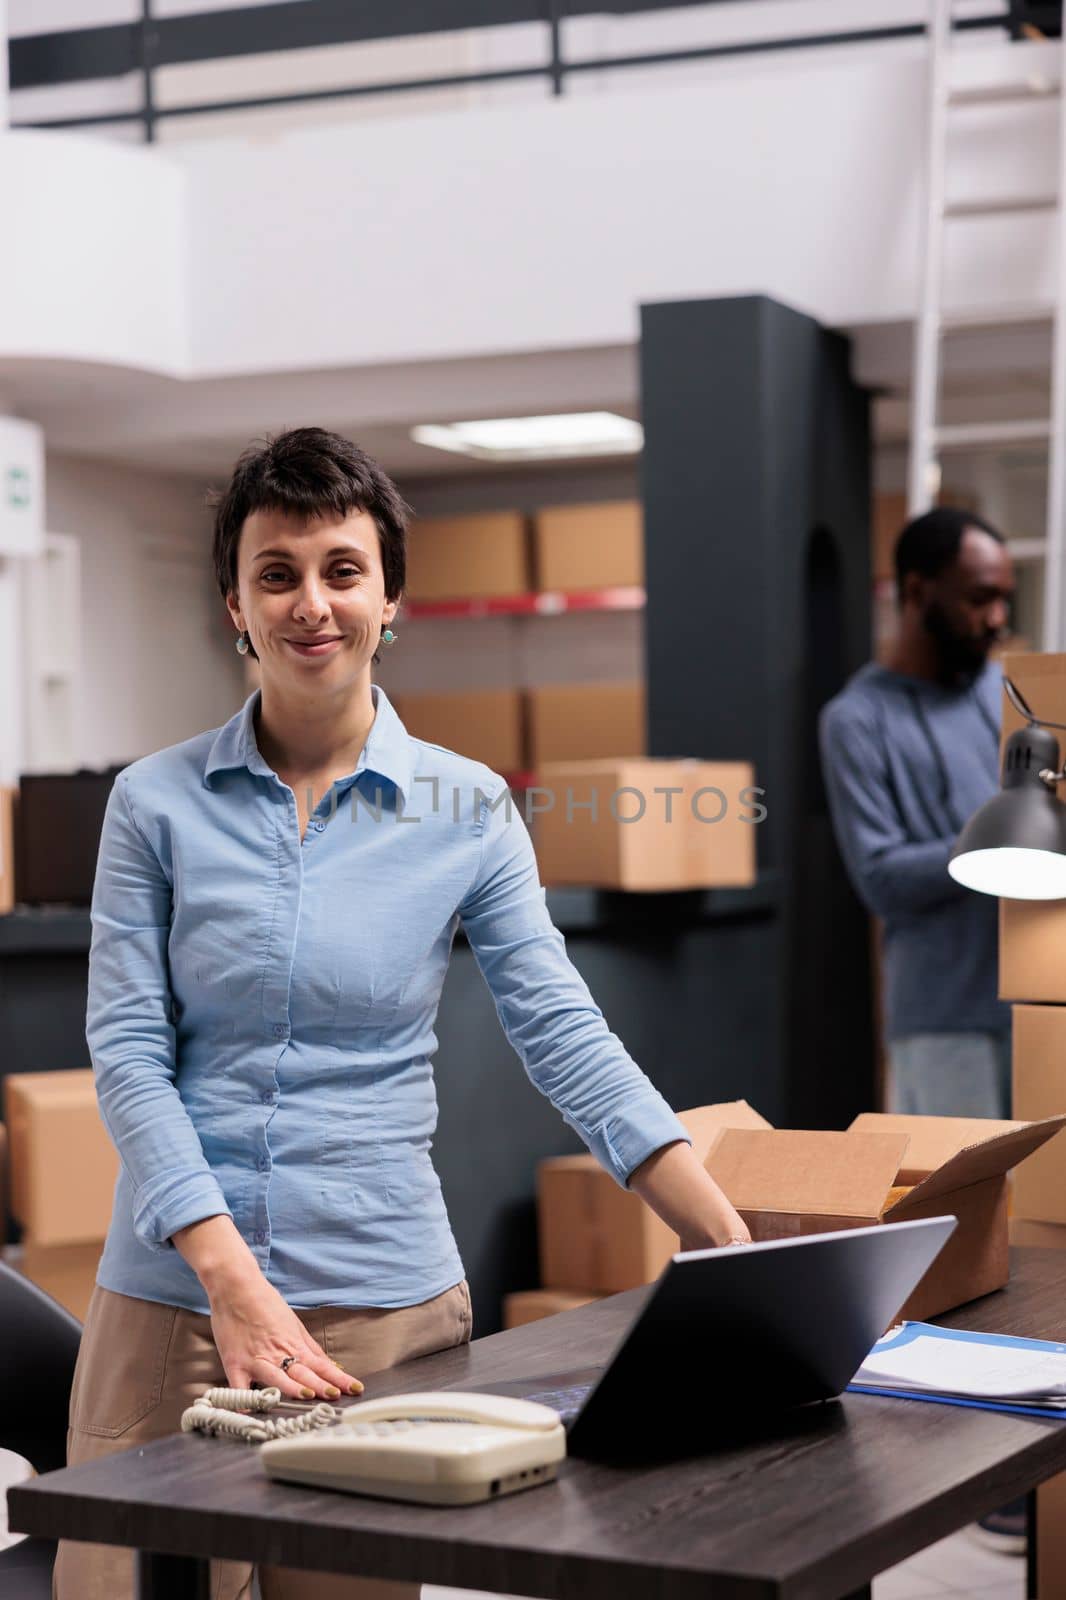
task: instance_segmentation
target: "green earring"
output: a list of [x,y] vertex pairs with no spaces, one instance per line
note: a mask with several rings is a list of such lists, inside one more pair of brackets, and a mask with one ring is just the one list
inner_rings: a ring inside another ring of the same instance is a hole
[[394,643],[397,636],[390,628],[386,628],[382,634],[382,640],[386,645],[390,645]]

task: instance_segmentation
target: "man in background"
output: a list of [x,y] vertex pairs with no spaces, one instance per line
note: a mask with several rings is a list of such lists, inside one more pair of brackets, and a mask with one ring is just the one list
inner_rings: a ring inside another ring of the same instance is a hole
[[1003,1118],[1010,1116],[1010,1008],[997,999],[997,900],[959,886],[946,870],[953,844],[970,815],[998,791],[1002,672],[988,655],[1007,624],[1015,582],[1003,535],[974,513],[940,507],[906,524],[896,545],[895,560],[900,627],[887,664],[870,663],[858,671],[821,713],[820,734],[824,775],[836,836],[853,885],[869,909],[883,920],[884,1021],[890,1081],[889,1109],[902,1113]]

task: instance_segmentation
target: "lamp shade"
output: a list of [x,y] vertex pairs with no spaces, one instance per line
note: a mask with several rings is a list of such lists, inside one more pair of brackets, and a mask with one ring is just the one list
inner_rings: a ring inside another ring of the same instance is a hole
[[1054,785],[1049,786],[1039,773],[1058,770],[1059,750],[1057,739],[1046,730],[1031,725],[1010,735],[1004,755],[1002,790],[971,817],[957,839],[948,864],[950,876],[973,890],[1012,899],[1066,899],[1066,808],[1057,801]]

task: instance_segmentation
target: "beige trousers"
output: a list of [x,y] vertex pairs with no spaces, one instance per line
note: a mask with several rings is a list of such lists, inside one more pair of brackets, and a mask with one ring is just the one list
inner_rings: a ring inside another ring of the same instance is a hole
[[[71,1392],[67,1455],[68,1466],[94,1461],[179,1431],[182,1412],[209,1387],[226,1383],[207,1315],[116,1293],[96,1285],[88,1308]],[[296,1311],[310,1334],[336,1363],[356,1377],[468,1341],[472,1324],[470,1296],[465,1280],[425,1303],[397,1309],[326,1307]],[[133,1552],[119,1547],[60,1541],[53,1580],[53,1600],[134,1600]],[[418,1600],[420,1585],[315,1573],[264,1565],[257,1571],[263,1600]],[[253,1568],[251,1563],[211,1561],[211,1600],[251,1600]],[[218,1448],[249,1448],[220,1438]]]

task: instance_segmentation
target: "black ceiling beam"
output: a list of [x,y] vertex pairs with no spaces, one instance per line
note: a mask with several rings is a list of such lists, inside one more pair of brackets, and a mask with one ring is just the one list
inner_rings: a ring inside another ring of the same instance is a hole
[[129,23],[85,28],[12,38],[8,41],[9,81],[11,90],[116,77],[137,70],[140,63],[139,52],[140,24]]
[[[266,53],[521,23],[551,20],[551,0],[435,0],[430,12],[424,0],[281,0],[277,3],[152,19],[156,41],[152,63],[158,67]],[[115,24],[10,38],[9,45],[9,77],[12,90],[122,76],[141,69],[139,24]],[[698,3],[702,0],[599,0],[589,5],[578,0],[562,0],[558,8],[563,16],[602,13],[628,14]]]
[[[535,21],[550,22],[554,7],[551,0],[435,0],[431,29],[427,29],[426,0],[282,0],[273,4],[153,19],[153,68],[258,54]],[[140,24],[125,23],[11,38],[9,42],[9,82],[12,90],[112,78],[144,70]],[[568,71],[658,61],[735,54],[920,34],[922,23],[848,33],[753,41],[749,43],[600,62],[564,63]],[[587,5],[580,0],[555,0],[560,17],[601,13],[634,14],[721,0],[601,0]],[[958,21],[960,30],[1006,25],[1010,19],[1004,11]]]

